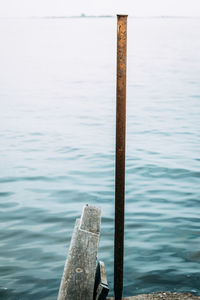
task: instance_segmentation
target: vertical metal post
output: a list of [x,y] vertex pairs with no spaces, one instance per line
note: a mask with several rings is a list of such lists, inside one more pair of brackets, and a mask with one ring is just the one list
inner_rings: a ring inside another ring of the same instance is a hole
[[114,286],[115,300],[121,300],[122,296],[123,286],[123,267],[124,245],[124,205],[125,183],[125,144],[126,122],[126,73],[127,39],[127,15],[117,15],[117,93],[116,116],[116,159],[115,182],[115,231],[114,254]]

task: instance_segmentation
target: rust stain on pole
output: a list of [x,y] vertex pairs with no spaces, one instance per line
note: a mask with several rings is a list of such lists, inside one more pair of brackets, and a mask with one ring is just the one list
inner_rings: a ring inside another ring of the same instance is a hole
[[115,300],[122,300],[123,282],[123,267],[124,245],[124,205],[125,183],[125,144],[126,122],[126,68],[127,46],[127,15],[117,15],[117,93],[116,116],[116,159],[115,182],[115,231],[114,254],[114,286]]

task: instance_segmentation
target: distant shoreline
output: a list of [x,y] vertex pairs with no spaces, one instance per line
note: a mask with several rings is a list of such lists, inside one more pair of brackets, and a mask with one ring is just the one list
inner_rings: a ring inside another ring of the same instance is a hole
[[[77,15],[72,16],[33,16],[11,17],[0,17],[0,19],[78,19],[97,18],[116,18],[116,16],[114,15]],[[129,18],[136,19],[200,19],[200,16],[129,16]]]

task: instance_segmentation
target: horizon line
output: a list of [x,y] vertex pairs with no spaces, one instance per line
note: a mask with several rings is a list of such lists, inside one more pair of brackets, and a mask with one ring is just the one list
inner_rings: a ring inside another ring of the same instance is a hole
[[[56,15],[38,16],[0,16],[0,19],[58,19],[77,18],[82,18],[80,19],[89,18],[114,18],[117,16],[115,15],[90,15],[83,14],[79,15]],[[189,16],[185,15],[179,16],[180,15],[175,16],[171,15],[156,15],[142,16],[138,16],[130,15],[127,17],[136,19],[139,18],[155,18],[153,19],[160,18],[181,18],[195,19],[200,18],[200,16]]]

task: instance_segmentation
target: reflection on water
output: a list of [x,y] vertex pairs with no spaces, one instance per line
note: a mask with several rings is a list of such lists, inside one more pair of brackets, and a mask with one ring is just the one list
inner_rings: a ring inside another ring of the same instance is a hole
[[[0,76],[1,132],[0,163],[1,167],[0,184],[1,231],[0,236],[0,299],[55,299],[57,294],[75,220],[81,213],[82,206],[87,203],[101,206],[103,211],[99,258],[105,262],[112,295],[113,291],[113,245],[115,113],[115,71],[116,19],[91,19],[72,19],[0,20],[0,35],[1,39],[0,58],[1,71]],[[200,19],[129,19],[128,38],[127,138],[125,256],[124,296],[153,291],[189,291],[200,295],[199,282],[200,278],[199,271],[200,256],[199,252],[200,234],[199,202],[200,196],[199,182],[200,178],[199,135],[200,94],[199,87],[200,67],[198,63],[200,44],[199,37]]]

